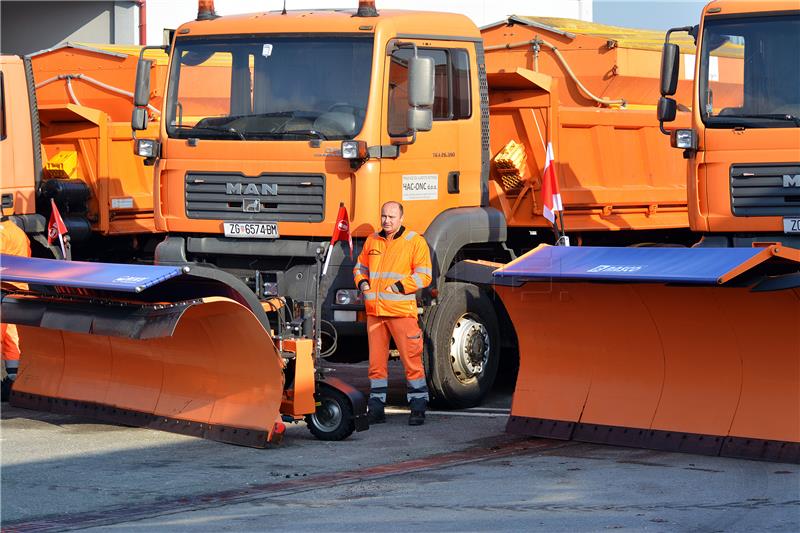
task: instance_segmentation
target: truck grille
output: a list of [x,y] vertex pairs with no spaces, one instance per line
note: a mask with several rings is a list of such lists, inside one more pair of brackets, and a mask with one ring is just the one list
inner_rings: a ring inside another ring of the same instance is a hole
[[731,190],[731,203],[732,211],[735,216],[800,216],[800,163],[794,164],[732,165],[730,170]]
[[188,218],[246,221],[272,221],[317,222],[322,221],[324,216],[325,188],[325,176],[318,174],[275,174],[263,173],[257,176],[246,176],[241,173],[195,173],[186,174],[185,187],[186,213]]

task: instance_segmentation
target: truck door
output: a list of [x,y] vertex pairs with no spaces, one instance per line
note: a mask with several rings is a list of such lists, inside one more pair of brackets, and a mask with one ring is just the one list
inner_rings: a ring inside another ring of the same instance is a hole
[[436,215],[449,208],[480,205],[480,183],[481,161],[479,95],[475,65],[475,46],[472,42],[414,40],[419,55],[433,58],[435,66],[434,83],[433,128],[428,132],[418,132],[413,143],[407,133],[408,94],[407,90],[408,60],[415,53],[412,48],[397,48],[390,44],[384,77],[385,90],[382,132],[382,145],[401,144],[397,159],[383,159],[381,165],[380,203],[392,200],[403,202],[405,210],[405,225],[418,232],[424,232]]
[[3,208],[13,205],[15,214],[26,214],[35,212],[35,188],[34,145],[32,136],[31,117],[32,112],[28,94],[29,86],[25,71],[23,60],[15,56],[4,56],[0,61],[0,155],[2,182],[1,187]]

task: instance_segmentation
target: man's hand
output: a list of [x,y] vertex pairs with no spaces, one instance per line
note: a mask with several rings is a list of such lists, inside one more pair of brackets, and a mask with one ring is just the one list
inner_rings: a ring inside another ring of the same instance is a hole
[[400,283],[400,281],[389,286],[385,289],[385,293],[386,292],[397,294],[404,294],[404,292]]
[[368,281],[364,280],[359,284],[359,290],[362,292],[366,292],[370,290],[370,286]]

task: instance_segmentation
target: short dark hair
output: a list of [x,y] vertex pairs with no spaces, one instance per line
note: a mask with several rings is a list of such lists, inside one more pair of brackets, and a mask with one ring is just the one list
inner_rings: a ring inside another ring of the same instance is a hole
[[383,204],[383,208],[384,207],[388,205],[393,204],[397,206],[400,212],[401,217],[404,213],[404,209],[403,206],[400,202],[396,201],[388,201]]

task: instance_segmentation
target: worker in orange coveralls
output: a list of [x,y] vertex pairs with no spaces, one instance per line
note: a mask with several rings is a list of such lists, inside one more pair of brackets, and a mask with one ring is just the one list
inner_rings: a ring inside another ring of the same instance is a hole
[[[18,345],[18,336],[16,326],[12,324],[0,323],[0,348],[2,363],[2,368],[0,372],[2,379],[0,386],[2,390],[2,401],[7,401],[11,388],[11,384],[15,378],[19,364],[20,353]],[[30,257],[31,253],[30,242],[25,232],[3,214],[0,224],[0,253],[11,255],[25,256]],[[28,288],[24,286],[20,288]]]
[[407,381],[407,397],[411,410],[408,424],[414,426],[424,424],[426,410],[429,398],[422,360],[423,339],[417,316],[416,291],[429,285],[432,278],[432,269],[429,249],[424,237],[403,227],[403,207],[399,202],[391,201],[383,205],[381,211],[381,231],[368,236],[353,271],[356,286],[362,292],[366,308],[369,351],[369,375],[371,391],[368,403],[368,419],[371,424],[385,423],[385,405],[388,386],[388,363],[390,335],[394,339],[404,367]]

